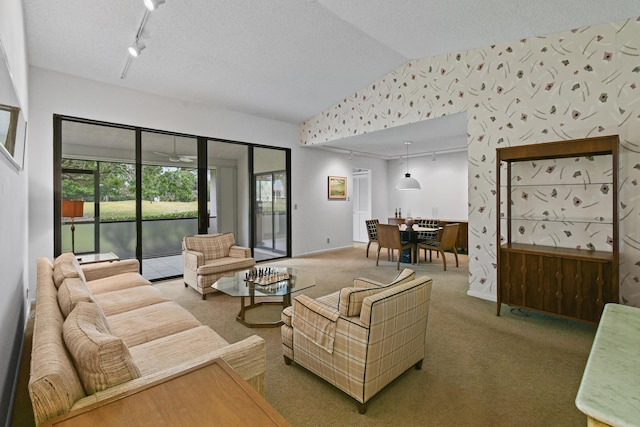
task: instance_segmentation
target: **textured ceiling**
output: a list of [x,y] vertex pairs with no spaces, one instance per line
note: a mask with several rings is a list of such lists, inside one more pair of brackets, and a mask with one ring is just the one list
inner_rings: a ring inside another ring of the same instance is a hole
[[81,0],[24,0],[29,65],[185,101],[220,107],[297,124],[319,113],[410,60],[562,31],[584,26],[625,19],[640,14],[639,0],[484,0],[436,0],[428,2],[421,0],[169,0],[149,15],[141,41],[147,46],[140,56],[133,60],[125,79],[120,78],[128,58],[126,49],[132,42],[146,10],[142,0],[110,0],[104,3]]

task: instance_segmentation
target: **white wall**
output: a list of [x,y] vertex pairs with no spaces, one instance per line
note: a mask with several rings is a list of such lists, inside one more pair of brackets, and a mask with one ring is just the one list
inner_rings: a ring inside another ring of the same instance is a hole
[[[12,400],[28,307],[26,292],[28,282],[27,269],[27,217],[28,213],[27,196],[27,178],[28,168],[19,172],[4,156],[0,155],[0,270],[2,274],[0,285],[0,339],[2,344],[0,354],[0,425],[9,425],[12,409]],[[5,51],[17,94],[25,117],[29,118],[26,53],[22,6],[21,2],[16,0],[0,2],[0,40]],[[4,66],[4,58],[0,58],[0,66]]]
[[[434,216],[440,219],[468,221],[468,164],[467,151],[452,153],[442,153],[436,154],[436,160],[432,162],[432,156],[409,158],[409,172],[413,178],[417,179],[421,186],[421,190],[413,191],[394,191],[396,181],[405,176],[407,165],[396,160],[388,160],[389,168],[390,191],[389,210],[384,218],[393,217],[395,208],[400,208],[404,217],[423,217],[430,218]],[[437,208],[437,215],[433,214],[433,207]]]
[[[383,161],[361,159],[362,164],[353,163],[343,156],[299,146],[296,125],[154,96],[37,68],[30,68],[31,119],[29,124],[28,159],[32,172],[29,178],[30,209],[29,226],[30,231],[28,265],[32,272],[31,289],[35,290],[35,268],[37,256],[53,257],[53,113],[111,122],[280,147],[292,148],[292,252],[294,256],[352,246],[352,210],[350,201],[327,200],[327,175],[351,176],[353,166],[381,169],[373,174],[373,182],[381,192],[386,193],[386,168]],[[374,199],[374,214],[385,212],[386,198],[386,194]],[[241,236],[247,230],[247,224],[238,224]]]

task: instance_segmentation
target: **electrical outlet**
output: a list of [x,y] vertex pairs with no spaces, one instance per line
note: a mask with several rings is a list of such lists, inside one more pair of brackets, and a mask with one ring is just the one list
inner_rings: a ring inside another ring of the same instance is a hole
[[331,243],[330,242],[330,238],[327,238],[327,244]]

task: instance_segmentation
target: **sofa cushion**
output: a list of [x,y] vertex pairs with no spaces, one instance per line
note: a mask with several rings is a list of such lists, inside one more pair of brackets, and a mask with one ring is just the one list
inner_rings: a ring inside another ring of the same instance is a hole
[[87,302],[92,301],[93,296],[83,279],[70,277],[64,280],[58,289],[57,298],[60,309],[65,319],[75,307],[78,302],[83,301]]
[[193,250],[204,254],[207,260],[225,257],[229,256],[230,247],[235,244],[235,238],[233,233],[221,233],[217,234],[189,236],[184,238],[184,244],[187,250]]
[[131,347],[189,329],[202,325],[194,316],[178,304],[172,301],[167,301],[113,315],[107,317],[108,324],[113,334],[122,338],[127,345]]
[[79,278],[84,281],[86,281],[81,267],[74,254],[70,252],[62,254],[55,259],[53,263],[53,273],[55,286],[59,288],[65,278]]
[[199,359],[229,345],[229,343],[216,332],[207,326],[200,326],[138,345],[129,348],[134,361],[140,370],[143,376],[151,375],[191,361]]
[[104,278],[88,281],[87,285],[95,296],[102,293],[125,289],[140,286],[150,285],[152,283],[143,277],[143,276],[136,272],[127,272]]
[[94,296],[93,298],[100,306],[106,316],[109,316],[158,303],[169,301],[158,289],[151,285],[146,285],[109,292],[102,293]]
[[111,335],[104,315],[97,304],[90,302],[78,302],[63,324],[63,335],[66,346],[70,353],[87,394],[92,394],[136,378],[140,377],[140,372],[135,365],[127,347],[121,338]]
[[359,316],[361,311],[363,301],[366,297],[380,292],[386,289],[385,287],[373,288],[366,288],[348,287],[340,290],[339,303],[338,307],[340,315],[348,317]]

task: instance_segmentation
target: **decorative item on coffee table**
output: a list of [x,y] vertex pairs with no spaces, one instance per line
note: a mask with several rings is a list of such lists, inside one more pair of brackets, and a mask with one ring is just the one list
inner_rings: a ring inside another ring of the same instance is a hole
[[250,270],[246,273],[245,281],[259,285],[268,285],[283,281],[290,279],[290,274],[286,271],[278,271],[278,269],[273,267],[267,267],[263,268],[254,268]]

